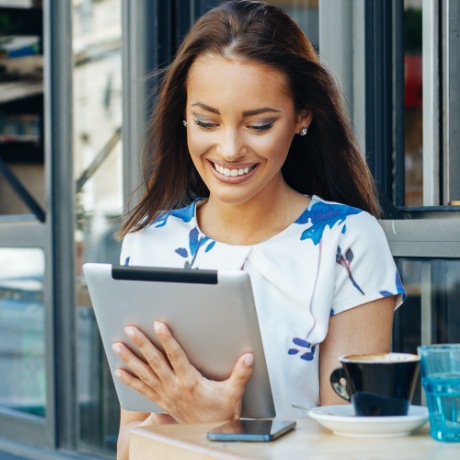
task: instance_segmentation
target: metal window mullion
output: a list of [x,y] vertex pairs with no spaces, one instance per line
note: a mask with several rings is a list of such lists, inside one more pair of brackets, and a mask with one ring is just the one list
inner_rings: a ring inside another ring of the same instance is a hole
[[385,233],[392,253],[394,257],[435,258],[456,259],[460,259],[460,216],[456,214],[450,218],[433,218],[411,219],[385,220],[380,222]]
[[321,62],[331,71],[338,83],[343,94],[355,134],[364,156],[365,130],[366,117],[365,112],[365,96],[364,92],[365,84],[365,48],[364,29],[365,25],[364,14],[365,7],[364,0],[319,0],[319,46]]
[[[432,303],[432,277],[431,262],[422,262],[421,265],[420,293],[421,309],[421,330],[420,345],[427,345],[433,343],[433,326]],[[426,396],[424,392],[422,392],[422,404],[426,405]]]
[[352,79],[353,71],[353,47],[349,45],[352,41],[352,0],[322,0],[319,4],[319,39],[320,57],[322,64],[326,66],[338,83],[345,100],[351,119],[353,115],[353,83]]
[[422,45],[423,54],[422,63],[423,95],[423,206],[440,206],[440,185],[441,181],[440,148],[440,78],[439,73],[440,67],[439,44],[440,35],[439,26],[439,2],[431,0],[423,0],[422,21],[423,32]]
[[[147,34],[147,5],[145,0],[140,0],[133,2],[122,2],[122,118],[123,183],[123,193],[126,211],[133,192],[140,184],[139,153],[141,149],[142,135],[144,131],[148,108],[146,107],[147,91],[146,77],[147,67],[147,49],[148,45]],[[157,29],[158,16],[151,16],[155,22],[151,25],[152,32]],[[156,5],[156,1],[150,2]]]
[[432,306],[432,283],[431,262],[423,262],[421,266],[421,278],[420,282],[421,290],[421,345],[431,344],[433,339],[432,334],[433,329]]
[[443,124],[444,130],[444,167],[445,175],[443,187],[444,204],[448,204],[450,200],[460,200],[460,153],[459,149],[460,141],[460,131],[459,127],[460,121],[460,36],[459,32],[460,22],[460,2],[457,0],[444,0],[443,6],[442,17],[444,39],[443,40],[443,98],[445,110],[443,111],[445,119]]
[[73,68],[71,2],[47,0],[46,49],[46,66],[48,70],[45,82],[45,129],[48,187],[48,195],[50,222],[49,242],[52,256],[47,271],[52,274],[52,301],[47,328],[51,343],[47,347],[49,362],[48,372],[49,384],[50,418],[52,422],[54,447],[71,450],[75,449],[78,429],[77,416],[76,353],[75,326],[75,302],[74,237],[75,225],[73,165],[72,146],[73,141],[72,120],[72,80]]

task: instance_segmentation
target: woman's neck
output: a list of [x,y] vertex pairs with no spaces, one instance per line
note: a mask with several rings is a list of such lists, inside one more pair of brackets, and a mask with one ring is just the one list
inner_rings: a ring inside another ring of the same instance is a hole
[[306,208],[310,199],[289,188],[274,196],[249,201],[242,204],[230,204],[224,203],[210,196],[197,210],[198,223],[202,232],[211,238],[224,243],[238,245],[250,245],[259,243],[279,233],[292,224]]

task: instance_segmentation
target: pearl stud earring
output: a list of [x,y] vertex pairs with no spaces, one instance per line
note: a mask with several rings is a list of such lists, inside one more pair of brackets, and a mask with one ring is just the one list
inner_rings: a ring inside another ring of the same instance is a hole
[[182,122],[185,128],[186,126],[187,128],[187,122],[188,121],[184,120]]

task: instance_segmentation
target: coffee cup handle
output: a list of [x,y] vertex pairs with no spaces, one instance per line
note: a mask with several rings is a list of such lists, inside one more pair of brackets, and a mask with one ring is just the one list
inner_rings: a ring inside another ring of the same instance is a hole
[[341,383],[342,378],[346,380],[345,374],[343,368],[337,368],[331,373],[330,378],[330,382],[332,387],[336,394],[346,401],[350,402],[351,398],[348,393],[346,385]]

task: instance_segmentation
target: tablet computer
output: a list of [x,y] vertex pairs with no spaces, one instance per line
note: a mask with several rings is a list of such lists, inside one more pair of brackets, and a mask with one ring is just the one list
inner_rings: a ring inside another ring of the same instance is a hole
[[[254,354],[254,372],[247,384],[242,404],[242,417],[255,418],[275,417],[275,411],[249,275],[243,271],[186,269],[126,266],[97,263],[85,263],[83,269],[103,345],[112,375],[116,369],[125,366],[112,350],[111,345],[118,340],[130,346],[130,341],[123,329],[129,325],[136,325],[162,350],[153,330],[153,322],[157,320],[165,323],[183,348],[190,362],[207,378],[214,380],[223,380],[228,378],[238,358],[247,351]],[[121,407],[125,410],[147,412],[163,412],[159,407],[115,377],[114,383]]]

